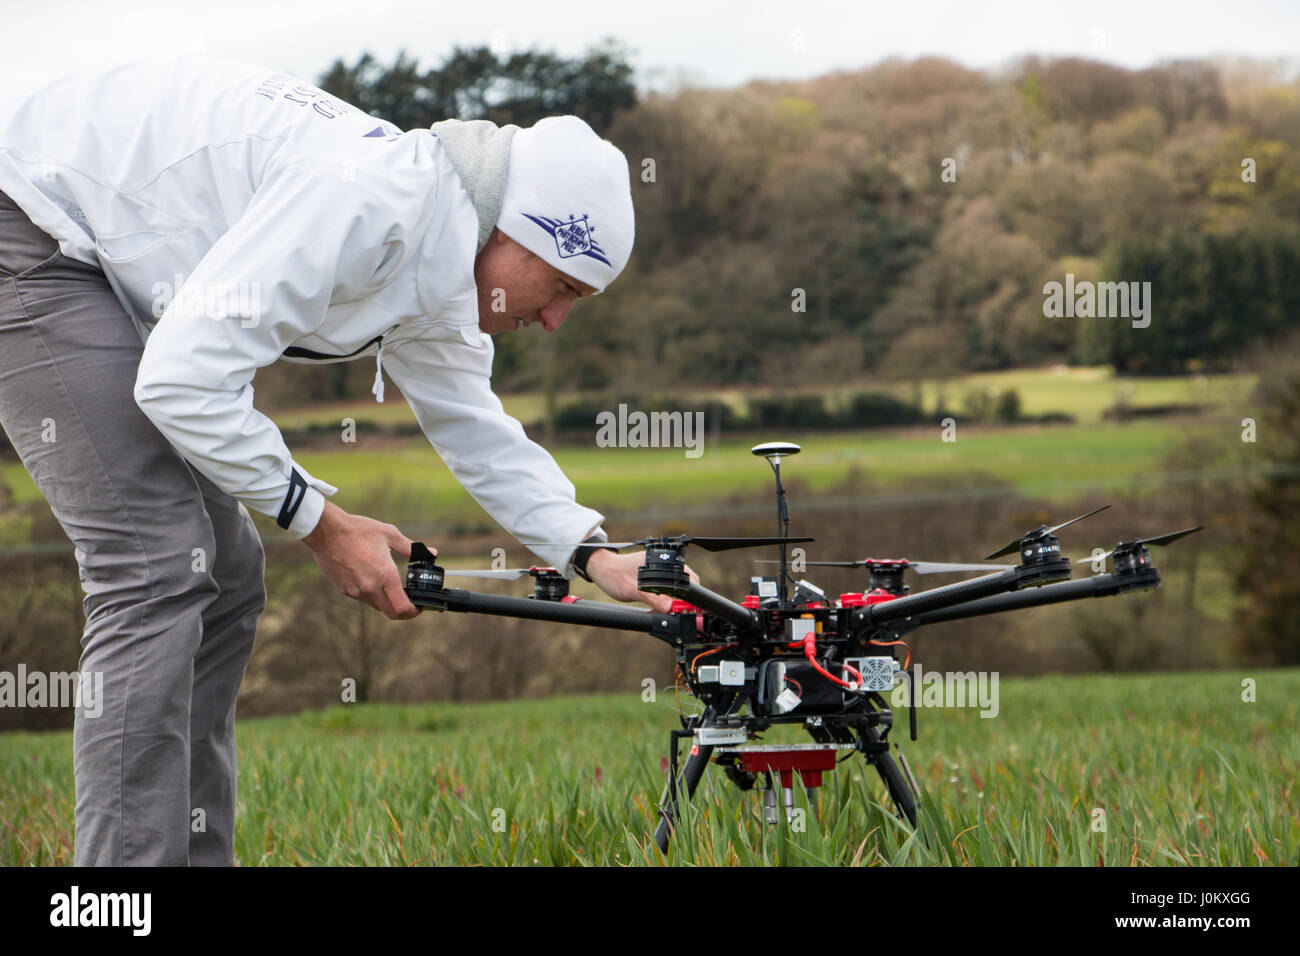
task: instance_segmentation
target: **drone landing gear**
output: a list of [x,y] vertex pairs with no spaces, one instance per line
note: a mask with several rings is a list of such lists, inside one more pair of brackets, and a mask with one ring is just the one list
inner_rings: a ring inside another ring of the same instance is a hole
[[[692,798],[710,760],[716,753],[728,776],[742,790],[752,790],[759,774],[765,775],[767,785],[764,791],[764,819],[767,824],[777,824],[780,818],[774,776],[779,774],[787,824],[795,819],[793,776],[798,772],[807,791],[822,786],[822,773],[836,768],[838,752],[860,750],[881,776],[898,811],[897,816],[916,827],[916,784],[904,759],[905,776],[889,751],[889,745],[874,725],[861,729],[861,742],[837,739],[821,728],[808,728],[820,742],[801,745],[718,746],[694,742],[681,777],[688,800]],[[716,714],[710,709],[699,717],[687,720],[685,729],[671,732],[669,780],[661,800],[661,818],[655,832],[655,842],[661,852],[666,852],[679,813],[677,761],[679,740],[684,737],[695,740],[697,730],[717,728],[719,722]]]
[[[678,742],[681,737],[694,737],[693,727],[688,724],[685,730],[671,731],[669,780],[661,801],[661,818],[655,832],[655,841],[661,853],[666,853],[669,841],[678,813],[677,759],[678,751]],[[682,781],[685,786],[687,799],[692,798],[713,752],[713,746],[694,744],[691,749],[686,765],[682,773]],[[707,725],[708,713],[701,725]]]
[[884,781],[894,804],[899,810],[897,816],[906,818],[914,829],[917,823],[916,812],[916,797],[919,792],[914,778],[903,754],[899,752],[899,757],[908,773],[904,776],[888,749],[888,743],[880,739],[878,730],[874,727],[867,727],[862,734],[865,741],[881,745],[881,751],[866,754],[868,761],[873,764]]

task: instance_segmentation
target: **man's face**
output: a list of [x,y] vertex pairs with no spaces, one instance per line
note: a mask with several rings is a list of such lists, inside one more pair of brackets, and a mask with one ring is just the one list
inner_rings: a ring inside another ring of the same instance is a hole
[[479,303],[479,326],[482,331],[493,335],[535,324],[547,331],[555,331],[563,322],[576,298],[594,293],[594,288],[565,274],[495,228],[488,242],[475,259],[475,274]]

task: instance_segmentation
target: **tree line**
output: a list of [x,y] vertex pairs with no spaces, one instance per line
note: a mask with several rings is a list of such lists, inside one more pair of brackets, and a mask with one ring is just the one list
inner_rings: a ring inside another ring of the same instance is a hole
[[[1227,367],[1249,344],[1270,340],[1296,324],[1296,292],[1288,283],[1300,254],[1300,86],[1272,64],[1249,61],[1176,61],[1137,71],[1084,60],[1025,58],[995,75],[939,59],[899,60],[810,80],[638,96],[627,54],[611,41],[574,59],[532,51],[500,57],[487,48],[457,49],[440,65],[424,69],[403,53],[389,66],[366,54],[350,66],[338,60],[320,79],[325,89],[407,129],[453,117],[529,125],[544,115],[574,112],[629,157],[638,221],[636,250],[623,278],[575,312],[572,332],[542,346],[527,336],[498,337],[497,388],[614,389],[629,381],[665,378],[702,384],[799,382],[883,377],[922,378],[1051,362],[1111,362],[1124,371],[1162,373]],[[1153,322],[1141,329],[1108,318],[1047,316],[1044,287],[1068,274],[1082,281],[1151,282]],[[317,372],[307,387],[323,398],[365,394],[365,375],[343,367]]]

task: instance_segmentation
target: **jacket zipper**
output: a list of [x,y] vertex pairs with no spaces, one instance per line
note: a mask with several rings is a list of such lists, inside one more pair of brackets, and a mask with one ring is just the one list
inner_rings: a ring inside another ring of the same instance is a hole
[[370,340],[362,346],[350,353],[339,355],[319,352],[296,346],[287,347],[282,354],[287,357],[304,358],[315,360],[334,360],[352,357],[362,352],[374,344],[382,342],[383,334]]
[[384,399],[384,384],[382,374],[382,358],[384,333],[373,338],[357,349],[344,355],[333,355],[295,346],[287,347],[282,354],[287,357],[302,358],[314,360],[338,360],[353,357],[368,349],[372,345],[377,345],[377,352],[376,357],[377,363],[376,376],[371,390],[378,403],[382,403]]

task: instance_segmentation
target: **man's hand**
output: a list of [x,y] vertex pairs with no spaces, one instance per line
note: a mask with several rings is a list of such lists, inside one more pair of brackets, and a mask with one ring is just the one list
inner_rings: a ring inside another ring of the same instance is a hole
[[[660,595],[637,590],[637,569],[645,563],[645,552],[622,555],[608,549],[601,549],[593,552],[587,563],[586,572],[593,582],[612,598],[622,601],[641,601],[657,612],[668,613],[673,599],[667,595]],[[686,569],[693,583],[699,583],[699,576],[687,566]]]
[[312,549],[318,565],[338,590],[347,596],[364,602],[394,620],[414,619],[423,609],[414,605],[404,591],[402,577],[390,554],[390,550],[409,558],[412,542],[395,527],[363,516],[352,515],[327,500],[318,526],[301,540]]

